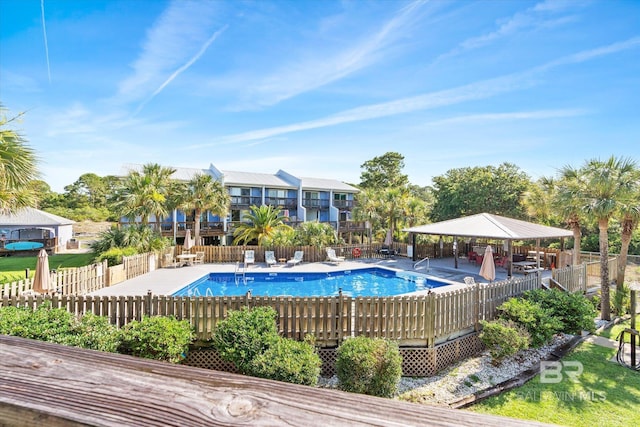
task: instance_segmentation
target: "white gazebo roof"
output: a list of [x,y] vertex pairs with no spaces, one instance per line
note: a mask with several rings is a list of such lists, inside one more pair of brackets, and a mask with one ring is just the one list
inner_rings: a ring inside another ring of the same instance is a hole
[[560,228],[547,226],[487,213],[480,214],[419,226],[403,229],[403,231],[418,234],[423,234],[468,237],[486,238],[502,240],[524,240],[569,237],[573,236],[571,231]]

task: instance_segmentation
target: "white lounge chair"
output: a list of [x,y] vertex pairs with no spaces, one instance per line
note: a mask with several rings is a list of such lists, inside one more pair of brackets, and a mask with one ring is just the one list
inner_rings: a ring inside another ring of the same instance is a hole
[[196,256],[193,262],[195,264],[204,264],[205,252],[197,251],[196,254]]
[[169,253],[165,254],[164,255],[163,266],[166,268],[171,267],[176,268],[179,264],[179,262],[174,258],[173,254]]
[[250,264],[254,264],[255,262],[254,250],[246,250],[244,253],[244,264],[245,268],[249,266]]
[[265,251],[265,260],[268,267],[274,266],[277,265],[277,261],[275,257],[274,251]]
[[335,250],[332,248],[327,247],[326,249],[327,255],[327,259],[329,262],[338,263],[345,261],[345,257],[343,257],[337,256]]
[[291,266],[294,266],[302,262],[304,253],[303,251],[295,251],[294,256],[293,258],[287,261],[287,264]]

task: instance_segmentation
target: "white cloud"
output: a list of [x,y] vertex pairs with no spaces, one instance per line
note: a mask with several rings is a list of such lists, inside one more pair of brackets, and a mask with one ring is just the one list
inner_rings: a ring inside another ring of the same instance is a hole
[[248,87],[243,93],[244,102],[240,108],[253,108],[273,105],[308,91],[313,90],[350,75],[384,59],[383,50],[388,47],[412,29],[419,10],[425,3],[421,1],[416,1],[403,8],[382,25],[380,29],[366,38],[335,53],[328,53],[317,49],[308,49],[318,53],[314,56],[302,58],[289,62],[270,75],[261,80],[258,84]]

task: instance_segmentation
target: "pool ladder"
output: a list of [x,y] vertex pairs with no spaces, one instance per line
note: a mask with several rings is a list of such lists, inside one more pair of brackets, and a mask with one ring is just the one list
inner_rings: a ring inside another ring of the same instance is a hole
[[236,265],[234,273],[234,277],[236,285],[240,284],[240,280],[242,280],[242,283],[246,285],[247,284],[246,273],[246,265],[244,262],[242,268],[240,268],[240,262],[236,262]]
[[426,261],[427,264],[426,271],[429,271],[429,257],[425,257],[425,258],[417,262],[413,265],[413,269],[416,269],[418,265]]

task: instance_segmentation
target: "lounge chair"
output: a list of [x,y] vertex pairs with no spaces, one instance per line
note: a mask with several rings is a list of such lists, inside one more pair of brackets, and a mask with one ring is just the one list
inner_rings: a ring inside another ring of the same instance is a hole
[[249,266],[250,264],[254,264],[255,262],[254,250],[246,250],[244,253],[244,264],[245,268]]
[[473,277],[469,276],[468,276],[464,278],[464,283],[467,285],[474,285],[475,283],[475,279]]
[[173,254],[169,253],[165,254],[164,253],[163,266],[166,268],[171,267],[176,268],[179,264],[179,262],[174,258]]
[[294,256],[293,258],[287,261],[287,264],[291,266],[294,266],[302,262],[304,253],[303,251],[295,251]]
[[196,256],[193,262],[195,264],[204,264],[205,252],[196,251]]
[[327,247],[326,249],[327,255],[327,259],[329,262],[338,263],[345,261],[345,257],[341,257],[337,256],[334,249],[332,248]]
[[265,260],[268,267],[275,266],[277,265],[277,261],[275,257],[274,251],[265,251]]

